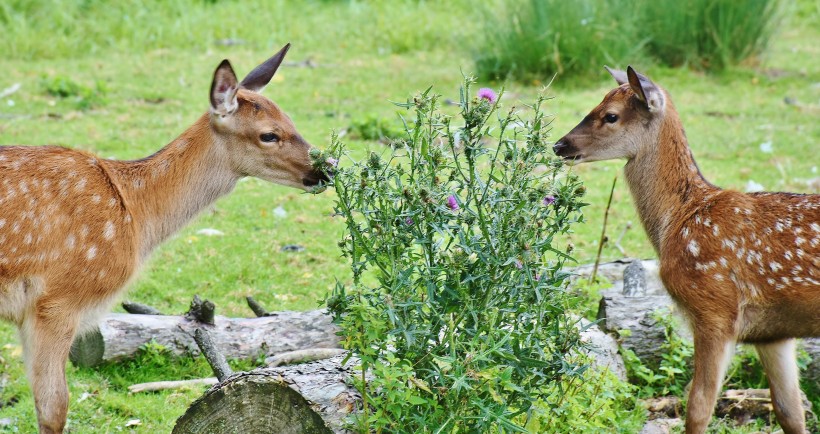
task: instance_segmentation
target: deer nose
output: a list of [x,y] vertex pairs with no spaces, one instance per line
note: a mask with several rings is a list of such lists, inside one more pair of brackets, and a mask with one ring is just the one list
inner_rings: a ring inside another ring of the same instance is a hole
[[567,146],[565,141],[564,138],[562,138],[554,144],[553,149],[554,153],[559,156],[560,151],[565,148]]

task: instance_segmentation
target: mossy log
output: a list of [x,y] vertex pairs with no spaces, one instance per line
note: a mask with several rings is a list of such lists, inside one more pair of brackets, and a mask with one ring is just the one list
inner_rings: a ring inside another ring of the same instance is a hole
[[300,365],[272,368],[265,368],[235,374],[214,386],[192,404],[183,416],[178,419],[172,433],[177,434],[223,433],[262,434],[276,433],[287,434],[307,434],[348,433],[343,428],[345,418],[360,407],[361,396],[351,385],[350,377],[355,373],[351,368],[358,364],[358,360],[352,359],[342,366],[345,354],[332,358]]
[[110,314],[102,319],[97,329],[75,340],[69,357],[76,366],[95,366],[103,362],[120,360],[134,356],[144,344],[154,341],[177,355],[200,353],[194,339],[195,329],[202,327],[210,333],[218,349],[225,357],[244,359],[275,355],[280,353],[311,348],[339,348],[338,328],[332,322],[330,316],[324,309],[304,312],[282,311],[258,318],[230,318],[218,315],[214,317],[214,325],[207,325],[184,316],[170,315]]

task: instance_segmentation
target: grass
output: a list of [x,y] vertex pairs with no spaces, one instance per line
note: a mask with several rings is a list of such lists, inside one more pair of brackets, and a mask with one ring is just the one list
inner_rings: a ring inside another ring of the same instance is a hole
[[[103,156],[125,159],[144,157],[175,138],[205,110],[212,71],[222,58],[229,57],[240,76],[288,42],[294,43],[287,62],[312,61],[316,68],[285,66],[265,92],[286,111],[309,142],[323,148],[332,130],[341,130],[370,118],[393,119],[395,112],[390,100],[400,100],[431,85],[455,101],[462,71],[474,70],[465,39],[475,35],[481,15],[461,2],[277,1],[265,7],[238,1],[148,3],[128,2],[100,6],[79,0],[58,2],[3,2],[0,6],[0,55],[4,59],[0,90],[20,82],[20,91],[0,100],[0,144],[58,144],[91,150]],[[156,253],[126,297],[174,314],[184,312],[194,292],[215,302],[221,315],[250,316],[241,298],[251,294],[271,310],[315,308],[336,280],[349,280],[349,269],[336,246],[344,228],[332,215],[333,194],[314,196],[248,179]],[[816,0],[799,1],[794,18],[777,32],[772,50],[755,66],[732,68],[714,75],[637,63],[633,65],[670,91],[683,119],[693,152],[705,176],[719,186],[743,190],[750,180],[770,189],[817,193],[820,92],[818,69],[820,14]],[[149,362],[97,369],[69,368],[72,432],[165,432],[202,389],[130,396],[124,389],[127,384],[153,380],[184,378],[208,374],[201,361],[189,363],[155,357]],[[12,325],[0,323],[0,419],[11,418],[19,433],[35,431],[34,405],[24,377],[19,345]],[[592,262],[595,251],[612,176],[624,165],[621,161],[575,167],[587,185],[586,221],[569,239],[580,263]],[[601,68],[601,74],[583,88],[559,78],[553,89],[556,138],[574,126],[614,84]],[[615,238],[629,221],[633,223],[621,242],[628,257],[654,256],[632,207],[626,185],[618,183],[610,216],[610,238]],[[85,89],[103,89],[104,97],[82,106],[74,97],[50,96],[48,83],[65,78]],[[505,106],[533,100],[541,84],[484,81],[483,86],[506,89]],[[349,139],[350,146],[361,153],[384,148],[379,142]],[[8,12],[17,4],[39,9],[37,19]],[[196,234],[202,228],[218,228],[226,235],[210,238]],[[604,246],[605,260],[622,257],[611,242]],[[285,253],[279,250],[286,244],[301,244],[305,252]],[[281,205],[288,215],[279,219],[272,211]],[[139,427],[123,428],[130,419],[141,419]],[[761,143],[771,143],[772,153],[761,151]],[[227,37],[240,45],[224,46]]]

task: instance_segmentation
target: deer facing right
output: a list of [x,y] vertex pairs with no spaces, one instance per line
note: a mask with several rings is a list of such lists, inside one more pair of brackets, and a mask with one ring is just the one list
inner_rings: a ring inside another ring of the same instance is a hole
[[787,434],[803,434],[806,430],[799,385],[795,338],[820,336],[820,195],[781,193],[743,193],[718,188],[704,179],[693,158],[678,114],[667,92],[630,67],[626,72],[608,69],[619,85],[573,129],[553,146],[556,154],[573,163],[626,158],[625,174],[637,211],[660,262],[660,275],[665,286],[690,323],[694,337],[694,372],[686,411],[686,433],[705,433],[711,417],[727,366],[737,342],[754,344],[768,377],[774,410],[780,425]]
[[210,90],[210,110],[168,145],[149,157],[133,161],[106,160],[84,152],[60,147],[0,146],[0,318],[17,324],[41,434],[63,433],[69,400],[64,368],[73,338],[95,325],[99,315],[107,311],[155,248],[220,197],[229,193],[240,179],[250,176],[307,191],[329,179],[324,170],[314,167],[310,157],[311,145],[299,134],[289,117],[261,92],[274,75],[289,48],[289,44],[239,82],[227,59],[216,68]]

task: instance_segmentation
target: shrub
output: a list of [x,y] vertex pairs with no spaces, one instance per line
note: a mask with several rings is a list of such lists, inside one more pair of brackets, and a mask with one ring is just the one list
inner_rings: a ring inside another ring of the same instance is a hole
[[755,0],[745,1],[723,0],[642,0],[638,7],[641,31],[646,35],[648,52],[663,63],[670,66],[688,65],[697,68],[720,70],[762,53],[768,45],[774,31],[782,16],[781,2],[774,0]]
[[[346,219],[347,234],[339,245],[352,264],[353,284],[337,284],[327,303],[340,327],[345,346],[360,358],[362,377],[356,383],[366,403],[355,423],[361,432],[521,432],[531,417],[535,404],[544,402],[550,386],[563,377],[581,374],[583,368],[569,357],[579,345],[577,330],[565,314],[566,296],[562,288],[566,274],[560,271],[564,262],[570,258],[553,237],[570,231],[570,225],[580,219],[582,186],[574,175],[561,173],[562,162],[552,157],[546,140],[550,124],[542,112],[543,96],[531,108],[533,117],[524,119],[520,109],[499,116],[496,95],[484,91],[485,98],[470,98],[470,78],[461,90],[460,116],[450,117],[438,112],[439,97],[428,90],[399,106],[413,111],[414,119],[405,121],[406,131],[395,148],[340,169],[335,177],[336,211]],[[334,139],[336,159],[342,150]],[[364,382],[364,372],[370,372],[373,377]]]
[[633,9],[615,1],[605,1],[583,0],[572,2],[557,0],[506,0],[502,2],[504,11],[499,13],[495,8],[488,12],[484,22],[483,37],[474,55],[477,69],[482,76],[489,78],[510,78],[545,81],[557,74],[578,78],[599,76],[603,65],[621,65],[629,61],[633,61],[641,55],[641,43],[634,28]]
[[591,433],[633,433],[640,432],[645,422],[646,416],[635,396],[636,387],[620,379],[607,369],[602,371],[588,370],[581,375],[565,379],[550,386],[546,405],[539,403],[535,405],[534,416],[526,427],[529,432],[536,433],[584,434]]
[[502,0],[501,4],[506,11],[500,14],[494,6],[486,15],[483,32],[474,56],[479,73],[485,77],[547,80],[554,75],[571,75],[573,79],[599,76],[603,64],[625,67],[627,63],[637,64],[650,56],[669,66],[687,65],[698,68],[718,70],[737,64],[762,53],[768,46],[773,33],[783,16],[784,6],[775,0],[756,0],[745,2],[729,0],[641,0],[637,2],[618,0],[569,2],[557,0]]
[[366,117],[352,121],[349,128],[350,136],[354,138],[358,138],[363,140],[378,141],[386,143],[392,143],[393,139],[402,135],[401,124],[395,120],[389,120],[373,115],[368,115]]

